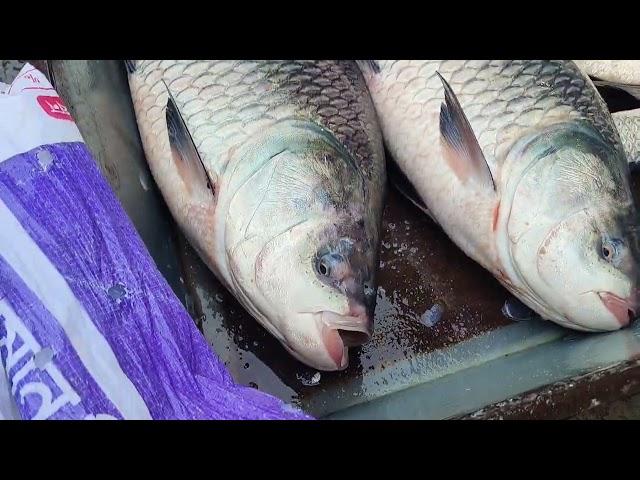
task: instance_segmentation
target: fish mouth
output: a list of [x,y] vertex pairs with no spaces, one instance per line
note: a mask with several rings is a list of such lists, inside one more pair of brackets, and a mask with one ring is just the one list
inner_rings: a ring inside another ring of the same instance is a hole
[[638,302],[633,299],[624,299],[610,292],[598,292],[598,295],[604,305],[613,315],[621,326],[624,327],[630,324],[636,317],[638,309]]
[[345,369],[348,365],[348,348],[361,345],[369,341],[372,335],[372,323],[362,307],[362,309],[352,310],[346,315],[328,311],[322,311],[313,315],[320,328],[322,341],[331,359],[339,370]]

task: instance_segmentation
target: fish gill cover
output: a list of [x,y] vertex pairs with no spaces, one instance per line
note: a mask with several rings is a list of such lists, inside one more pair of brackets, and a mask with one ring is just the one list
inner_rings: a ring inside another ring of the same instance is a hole
[[255,389],[236,384],[207,343],[158,270],[105,179],[101,175],[72,118],[53,87],[41,73],[27,63],[12,84],[0,89],[0,314],[0,418],[21,419],[299,419],[310,418],[297,409]]

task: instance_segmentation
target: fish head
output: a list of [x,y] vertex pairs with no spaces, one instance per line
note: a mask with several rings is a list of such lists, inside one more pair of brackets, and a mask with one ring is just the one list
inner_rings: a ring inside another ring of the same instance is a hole
[[[237,198],[246,206],[233,206],[229,213],[241,228],[235,230],[236,241],[226,242],[234,247],[227,250],[235,285],[249,310],[284,346],[294,357],[311,366],[323,370],[342,370],[348,366],[348,348],[365,343],[372,336],[376,291],[375,276],[376,272],[381,206],[373,205],[365,179],[349,154],[326,133],[307,129],[280,147],[254,182],[246,182]],[[247,223],[241,220],[241,216],[251,220]]]
[[524,287],[521,298],[544,317],[569,328],[586,331],[611,331],[627,326],[639,312],[638,283],[640,270],[636,212],[629,184],[626,163],[621,153],[592,132],[573,127],[551,135],[537,151],[538,157],[522,177],[514,197],[508,228],[512,262]]

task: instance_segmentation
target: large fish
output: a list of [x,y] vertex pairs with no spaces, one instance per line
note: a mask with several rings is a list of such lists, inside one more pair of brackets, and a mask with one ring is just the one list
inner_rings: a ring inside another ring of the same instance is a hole
[[375,111],[361,73],[355,62],[323,61],[127,61],[130,87],[143,144],[152,173],[175,219],[207,265],[244,306],[296,358],[321,370],[340,370],[348,365],[348,347],[365,342],[371,335],[376,292],[375,281],[385,179],[384,150]]
[[524,303],[545,318],[571,328],[587,331],[615,330],[628,324],[638,309],[638,260],[637,219],[628,177],[629,168],[619,136],[607,107],[589,78],[572,61],[433,61],[366,61],[361,64],[389,149],[422,204],[462,250],[490,271]]

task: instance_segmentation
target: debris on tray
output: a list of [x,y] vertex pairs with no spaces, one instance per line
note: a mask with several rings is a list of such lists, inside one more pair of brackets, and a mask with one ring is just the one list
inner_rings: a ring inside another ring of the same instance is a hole
[[428,327],[432,327],[436,325],[442,318],[444,313],[444,308],[440,303],[436,303],[429,309],[420,317],[420,323]]
[[321,372],[317,372],[312,375],[306,374],[297,374],[297,377],[304,386],[315,386],[319,384],[321,379]]

